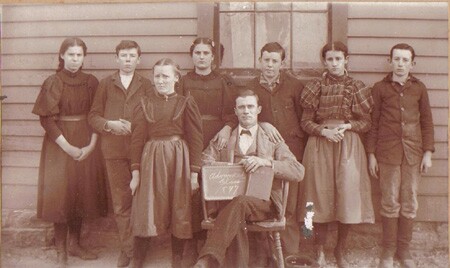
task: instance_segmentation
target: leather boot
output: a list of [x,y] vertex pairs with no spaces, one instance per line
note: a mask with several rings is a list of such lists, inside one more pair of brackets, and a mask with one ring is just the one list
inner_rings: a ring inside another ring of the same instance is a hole
[[397,249],[397,255],[400,261],[402,267],[409,268],[415,268],[416,266],[414,261],[409,250],[410,243],[412,239],[413,223],[414,220],[401,216],[399,217],[398,226]]
[[54,223],[54,229],[55,233],[54,235],[55,239],[55,243],[57,254],[57,267],[63,268],[67,266],[67,248],[66,250],[67,233],[68,229],[67,224],[63,223]]
[[133,257],[131,263],[131,268],[142,268],[145,260],[148,247],[150,241],[150,237],[135,237],[134,240],[134,244]]
[[382,238],[382,248],[383,246],[382,253],[380,259],[379,268],[393,268],[394,266],[393,258],[396,252],[397,240],[398,222],[398,218],[393,218],[381,217],[382,221],[383,237]]
[[322,267],[327,265],[325,264],[327,264],[325,259],[324,246],[325,245],[328,231],[328,224],[326,223],[317,223],[314,225],[315,235],[315,246],[314,244],[315,258],[316,262]]
[[334,250],[334,254],[337,264],[338,268],[346,268],[351,267],[345,258],[344,249],[349,230],[349,225],[347,224],[338,223],[338,235],[337,244]]
[[69,236],[69,245],[68,252],[71,256],[75,256],[80,258],[84,260],[94,260],[98,258],[98,256],[92,252],[91,252],[80,246],[79,241],[79,234],[74,233],[70,233]]
[[184,239],[180,239],[172,235],[171,237],[172,247],[172,268],[180,268],[184,266],[182,266],[183,256],[184,247],[186,240]]
[[192,267],[196,262],[198,258],[198,252],[197,248],[198,240],[194,238],[192,239],[187,239],[185,242],[184,248],[185,252],[185,257],[183,261],[182,259],[183,264],[181,265],[184,265],[188,267]]

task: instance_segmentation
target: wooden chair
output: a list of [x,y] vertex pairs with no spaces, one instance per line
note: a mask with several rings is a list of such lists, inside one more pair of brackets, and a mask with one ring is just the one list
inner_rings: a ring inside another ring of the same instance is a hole
[[[285,214],[287,204],[287,200],[289,189],[289,181],[282,181],[282,188],[283,192],[282,201],[282,209],[275,218],[262,221],[254,222],[247,222],[246,225],[247,231],[254,232],[264,232],[268,233],[269,243],[271,252],[271,256],[278,268],[284,268],[284,258],[281,245],[280,235],[280,231],[284,230],[286,225],[286,221]],[[202,228],[208,230],[214,227],[214,219],[208,216],[207,206],[207,202],[218,201],[217,199],[212,199],[208,198],[209,194],[204,191],[210,191],[207,186],[205,188],[203,183],[202,192],[202,202],[204,218],[202,222]],[[224,200],[229,200],[233,198],[221,199]]]

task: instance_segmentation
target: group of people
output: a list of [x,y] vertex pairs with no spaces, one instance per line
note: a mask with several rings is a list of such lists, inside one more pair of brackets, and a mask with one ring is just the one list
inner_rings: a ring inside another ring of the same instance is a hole
[[[170,233],[172,248],[172,267],[226,267],[229,248],[237,248],[232,267],[248,267],[248,240],[244,222],[273,218],[281,208],[281,180],[290,181],[286,213],[286,228],[281,234],[283,252],[287,255],[300,253],[301,223],[307,211],[306,204],[312,201],[314,209],[315,258],[320,265],[326,265],[324,248],[329,223],[338,222],[338,236],[334,254],[338,267],[349,267],[344,248],[351,224],[375,222],[371,193],[370,177],[379,179],[382,196],[381,211],[383,234],[380,267],[393,267],[393,259],[396,254],[404,267],[415,267],[409,248],[414,220],[417,210],[417,191],[419,175],[431,167],[431,156],[434,151],[433,124],[426,86],[409,72],[414,65],[415,52],[412,47],[403,43],[391,47],[389,59],[393,71],[372,87],[348,76],[346,69],[349,57],[347,47],[341,42],[328,43],[322,48],[321,57],[325,70],[324,75],[305,84],[282,70],[285,59],[285,49],[277,42],[266,43],[261,49],[259,60],[261,73],[244,86],[237,86],[231,77],[222,74],[212,66],[218,45],[208,38],[196,38],[189,49],[195,69],[182,77],[178,64],[168,58],[159,59],[153,67],[153,83],[135,71],[141,59],[141,49],[135,41],[123,40],[116,47],[117,71],[99,82],[95,77],[82,71],[83,62],[87,52],[86,44],[80,38],[66,38],[59,49],[59,66],[55,73],[45,80],[33,110],[45,130],[39,173],[37,217],[54,223],[57,262],[62,267],[67,266],[67,254],[84,259],[97,259],[97,254],[79,245],[83,219],[101,216],[106,214],[105,177],[108,178],[115,220],[118,228],[121,250],[116,267],[143,267],[151,237]],[[203,212],[201,205],[201,167],[216,162],[240,163],[249,174],[264,165],[275,170],[270,201],[240,195],[222,206],[216,218],[214,228],[206,233],[201,227]],[[183,258],[184,251],[192,251],[196,259],[188,264]]]

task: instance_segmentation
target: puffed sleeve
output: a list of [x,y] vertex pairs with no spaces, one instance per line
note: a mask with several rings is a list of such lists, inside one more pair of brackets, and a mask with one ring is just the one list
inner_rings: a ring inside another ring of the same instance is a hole
[[56,75],[52,75],[46,79],[41,87],[41,90],[37,98],[34,106],[32,112],[40,117],[40,122],[45,131],[51,140],[55,140],[63,133],[59,128],[56,123],[57,115],[60,113],[59,108],[59,104],[63,88],[63,83]]
[[189,147],[189,151],[191,170],[195,172],[200,172],[201,166],[201,158],[203,147],[203,135],[201,115],[197,105],[192,97],[187,97],[185,110],[184,111],[184,133],[185,139]]
[[352,115],[348,121],[353,126],[351,130],[355,132],[362,133],[369,131],[371,124],[371,118],[370,114],[372,110],[374,103],[371,92],[371,88],[364,85],[364,83],[358,80],[354,80],[352,84],[352,100],[351,109]]
[[316,113],[319,107],[320,96],[321,88],[321,80],[315,80],[310,82],[304,87],[300,97],[300,102],[303,109],[302,113],[301,122],[300,124],[304,131],[311,135],[315,135],[320,136],[320,133],[324,127],[320,125],[315,122],[316,117]]
[[185,85],[184,79],[185,81],[185,76],[182,76],[179,80],[175,85],[175,92],[180,95],[186,96],[188,93],[186,89],[184,83]]
[[37,98],[34,106],[32,112],[39,116],[46,116],[55,115],[59,114],[59,104],[63,88],[63,83],[56,75],[52,75],[46,79],[41,87],[41,90]]
[[140,168],[142,154],[145,143],[147,139],[149,123],[147,122],[145,113],[149,106],[148,102],[148,98],[144,97],[141,101],[141,105],[136,106],[133,115],[132,125],[131,123],[132,128],[130,148],[131,170],[139,170]]

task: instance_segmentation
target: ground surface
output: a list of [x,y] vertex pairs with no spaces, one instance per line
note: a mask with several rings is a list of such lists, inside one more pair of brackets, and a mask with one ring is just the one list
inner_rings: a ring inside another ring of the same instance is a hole
[[[1,259],[0,267],[4,268],[25,267],[37,268],[56,267],[56,252],[52,242],[53,234],[53,225],[35,219],[35,211],[3,211],[2,216]],[[73,257],[69,257],[68,267],[83,267],[92,268],[115,267],[119,253],[117,229],[112,216],[101,218],[91,221],[86,221],[82,233],[82,244],[99,255],[99,259],[92,261],[86,261]],[[448,236],[448,223],[416,223],[413,230],[412,252],[418,268],[444,268],[449,267]],[[347,243],[347,252],[346,257],[352,267],[377,267],[379,260],[379,248],[381,236],[381,223],[352,226]],[[151,247],[147,254],[145,268],[171,268],[171,260],[170,237],[167,235],[152,239]],[[336,238],[336,226],[331,225],[330,229],[329,238],[325,247],[327,264],[326,268],[337,267],[332,253]],[[312,256],[312,239],[302,239],[301,244],[302,254]],[[251,265],[257,262],[254,252],[255,243],[251,243],[250,258]],[[271,266],[253,265],[252,267],[266,268]],[[395,267],[400,267],[396,260]]]
[[[1,267],[9,268],[16,267],[37,267],[41,268],[50,267],[55,267],[56,252],[53,247],[32,248],[2,247],[1,258]],[[115,267],[117,257],[119,252],[118,248],[106,247],[95,247],[91,249],[99,255],[99,259],[92,261],[86,261],[73,257],[69,257],[68,267]],[[170,246],[168,242],[162,241],[159,245],[155,245],[149,250],[145,266],[149,268],[171,268]],[[431,252],[422,252],[416,250],[412,252],[419,267],[427,268],[440,267],[444,268],[449,266],[448,252],[444,250],[435,250]],[[353,250],[348,252],[347,257],[353,267],[376,267],[378,263],[378,248],[373,249]],[[328,265],[325,267],[336,267],[335,261],[332,256],[332,252],[326,251],[326,257]],[[397,261],[395,267],[400,267]]]

